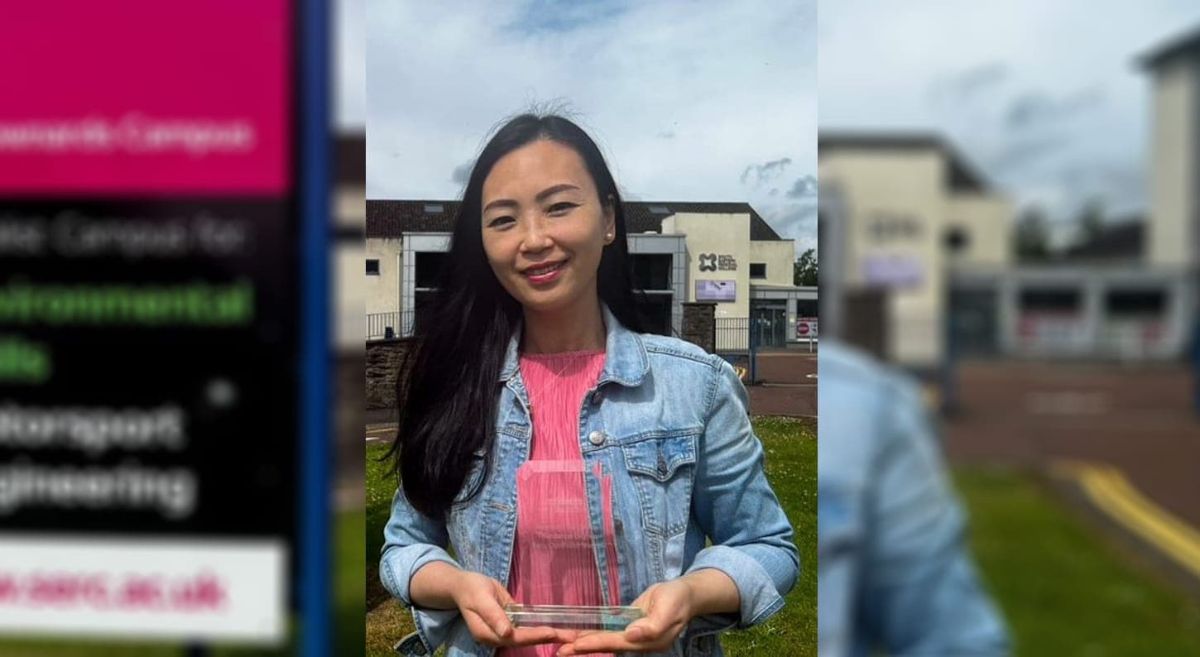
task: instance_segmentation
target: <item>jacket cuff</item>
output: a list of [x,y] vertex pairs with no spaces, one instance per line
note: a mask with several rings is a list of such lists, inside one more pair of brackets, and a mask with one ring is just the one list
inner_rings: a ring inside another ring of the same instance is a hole
[[459,610],[426,610],[413,607],[411,611],[418,635],[426,651],[423,655],[433,655],[437,647],[446,643],[456,623],[462,619]]
[[703,616],[694,620],[688,632],[695,635],[732,628],[744,629],[762,622],[782,608],[784,601],[771,577],[758,561],[738,549],[723,545],[713,545],[701,550],[684,574],[707,568],[716,569],[726,574],[736,585],[740,598],[740,613],[735,615],[720,615]]
[[427,544],[416,544],[404,547],[393,547],[384,552],[380,560],[379,574],[382,585],[406,606],[413,607],[410,592],[411,577],[429,562],[442,561],[459,568],[462,567],[442,548]]

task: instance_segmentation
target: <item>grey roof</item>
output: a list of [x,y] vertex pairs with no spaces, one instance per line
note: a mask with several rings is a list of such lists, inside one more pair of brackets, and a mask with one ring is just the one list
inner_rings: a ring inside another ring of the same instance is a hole
[[1200,57],[1200,26],[1196,26],[1188,31],[1168,39],[1138,56],[1135,61],[1142,67],[1150,69],[1158,67],[1164,63],[1179,56],[1184,56],[1188,55]]
[[992,188],[984,176],[947,140],[937,133],[923,132],[827,131],[818,132],[818,157],[836,150],[866,149],[873,150],[936,150],[944,155],[949,165],[947,183],[950,188],[957,191],[989,192]]
[[[408,232],[450,232],[460,205],[459,201],[435,200],[368,200],[367,201],[366,238],[397,238]],[[650,232],[661,233],[663,219],[678,213],[750,214],[750,241],[780,241],[785,240],[746,202],[654,202],[624,201],[626,231],[630,234]],[[425,205],[440,204],[445,211],[439,213],[427,213]],[[653,212],[650,208],[666,207],[669,213]]]
[[1104,226],[1101,232],[1089,241],[1072,246],[1064,252],[1064,258],[1075,260],[1139,259],[1143,257],[1146,229],[1145,219],[1139,216],[1126,218]]

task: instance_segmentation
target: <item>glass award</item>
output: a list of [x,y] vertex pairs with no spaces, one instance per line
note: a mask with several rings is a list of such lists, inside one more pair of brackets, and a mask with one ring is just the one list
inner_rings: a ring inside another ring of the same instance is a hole
[[[582,460],[539,460],[526,462],[517,471],[517,528],[511,578],[514,603],[505,609],[515,627],[547,626],[556,628],[619,631],[644,614],[640,608],[620,605],[621,582],[617,559],[617,542],[622,539],[614,530],[614,515],[611,477],[598,464],[590,470]],[[589,493],[600,502],[600,508],[592,509],[589,504]]]

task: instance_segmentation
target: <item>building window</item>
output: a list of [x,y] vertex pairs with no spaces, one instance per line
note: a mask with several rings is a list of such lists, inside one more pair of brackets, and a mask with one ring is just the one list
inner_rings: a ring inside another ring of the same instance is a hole
[[1112,290],[1107,292],[1105,303],[1107,314],[1114,317],[1147,317],[1158,318],[1165,314],[1166,306],[1166,293],[1160,289],[1143,289],[1141,290]]
[[665,335],[672,335],[672,312],[674,296],[672,286],[672,273],[673,260],[671,254],[634,254],[630,256],[636,304],[645,330],[654,333]]
[[432,289],[436,287],[440,272],[447,258],[445,252],[415,252],[415,272],[414,288],[419,289]]
[[671,291],[672,287],[671,282],[672,254],[634,254],[630,255],[633,278],[634,289],[648,290]]
[[767,276],[766,267],[766,263],[751,263],[749,275],[751,279],[765,279]]
[[366,275],[380,275],[380,259],[366,259]]
[[635,305],[643,323],[643,329],[651,333],[670,336],[673,332],[672,318],[673,294],[657,292],[644,292],[635,295]]
[[1073,313],[1078,311],[1081,306],[1082,293],[1079,289],[1060,288],[1023,290],[1020,295],[1020,306],[1023,311]]
[[953,227],[946,232],[944,236],[944,243],[945,247],[949,252],[954,253],[965,252],[970,244],[970,237],[968,233],[960,227]]

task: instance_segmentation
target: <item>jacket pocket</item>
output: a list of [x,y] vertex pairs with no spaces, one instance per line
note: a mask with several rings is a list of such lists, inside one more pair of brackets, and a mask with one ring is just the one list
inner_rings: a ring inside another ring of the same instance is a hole
[[627,468],[639,497],[643,525],[647,532],[662,537],[672,537],[684,531],[690,519],[692,489],[697,455],[697,433],[689,431],[681,433],[653,433],[623,442],[621,447]]

